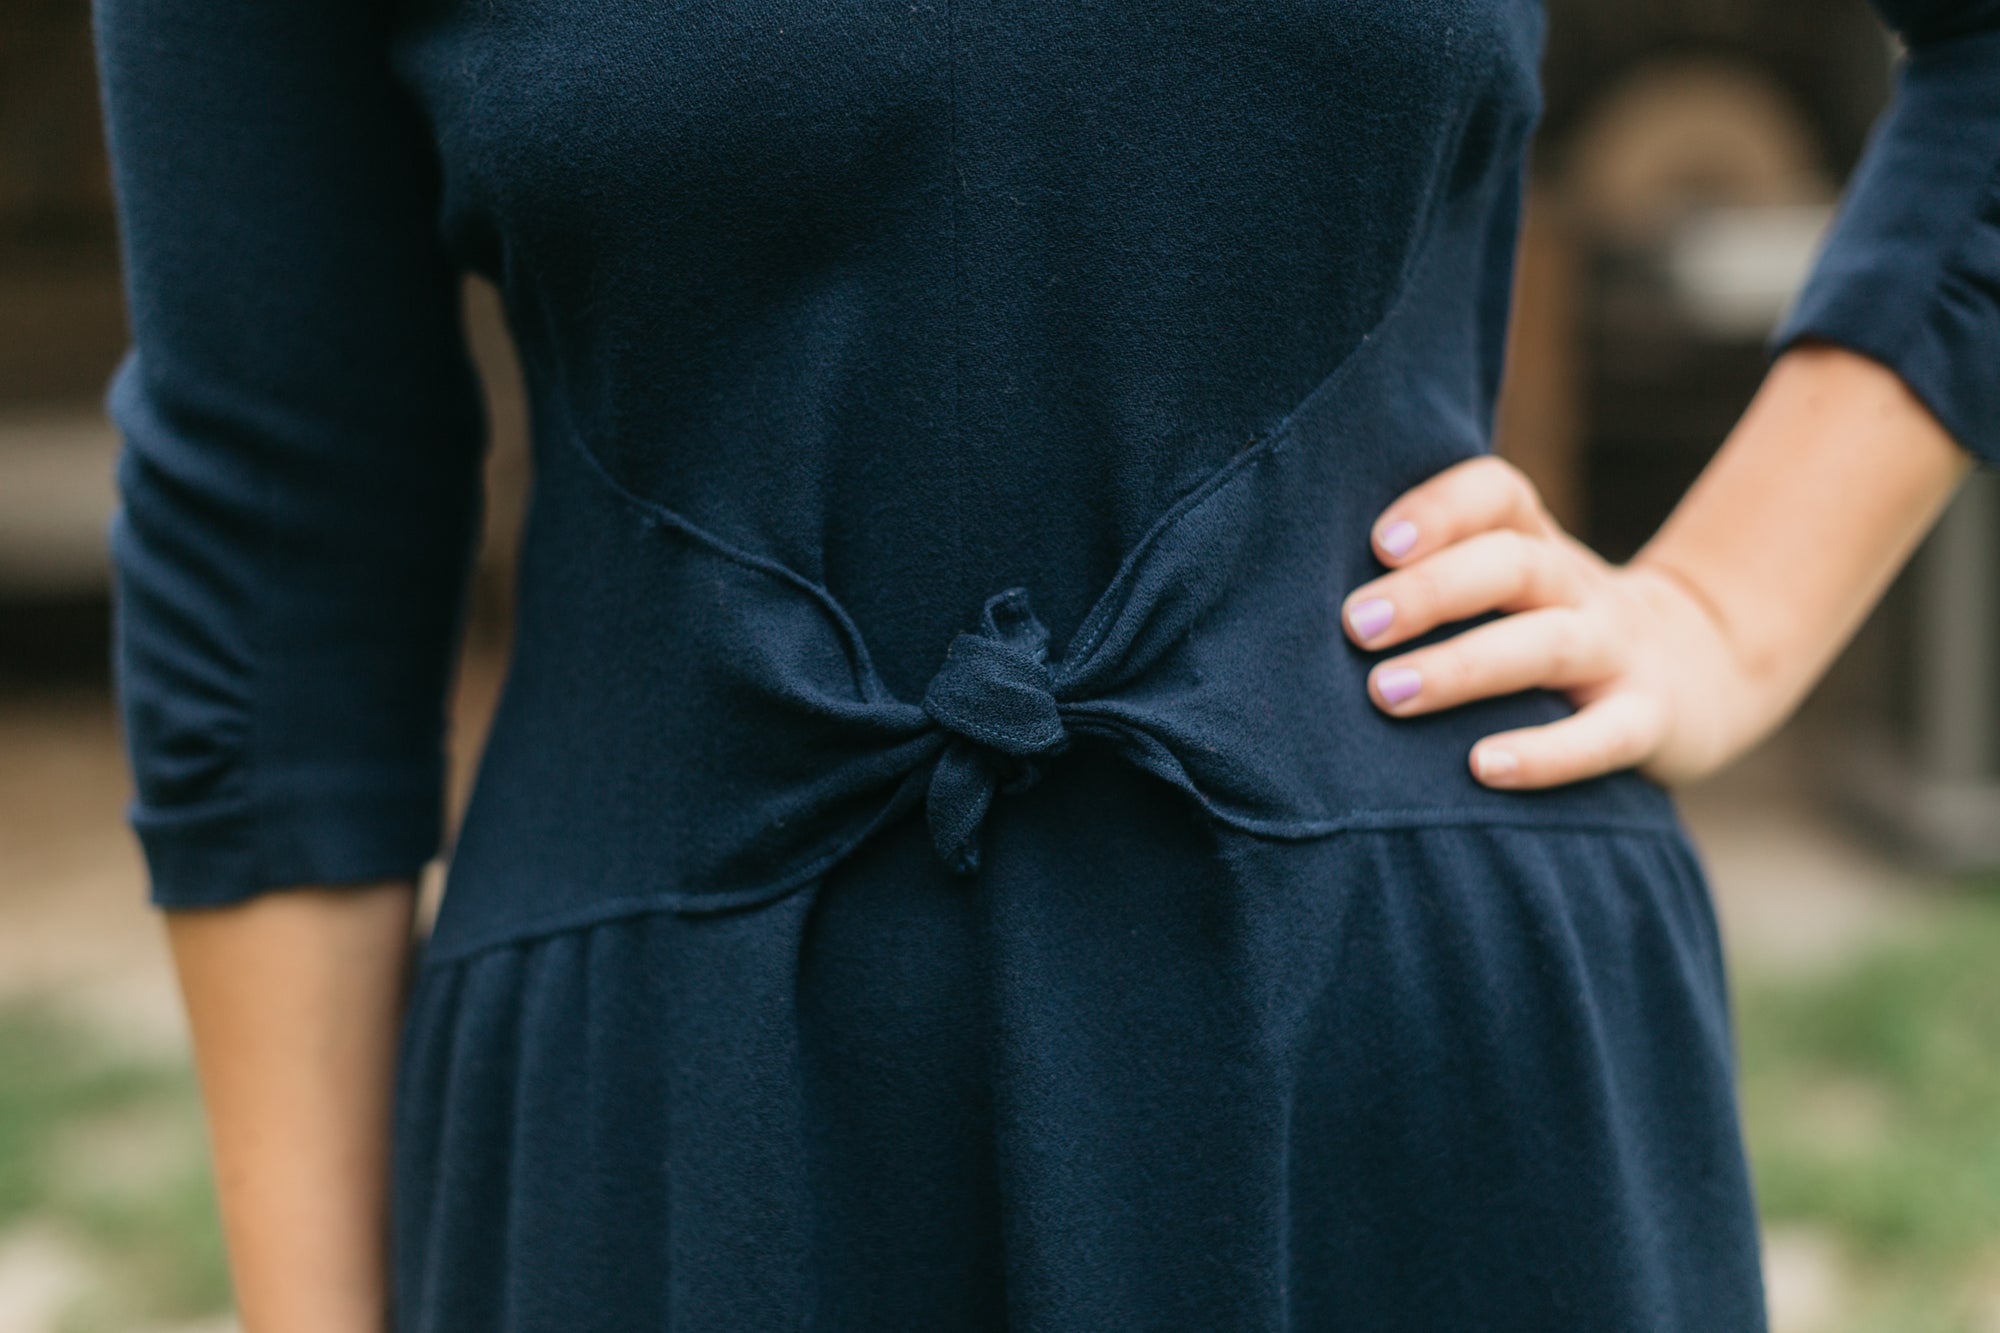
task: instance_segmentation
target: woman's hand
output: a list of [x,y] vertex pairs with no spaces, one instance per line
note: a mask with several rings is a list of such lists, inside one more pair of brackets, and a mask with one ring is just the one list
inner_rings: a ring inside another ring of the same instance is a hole
[[1444,469],[1402,495],[1379,516],[1373,531],[1374,550],[1390,572],[1353,590],[1343,604],[1343,622],[1352,641],[1367,649],[1390,649],[1434,627],[1490,611],[1510,613],[1426,646],[1381,660],[1371,669],[1368,688],[1377,705],[1394,716],[1416,715],[1538,686],[1565,691],[1579,711],[1551,723],[1484,736],[1469,754],[1474,777],[1496,788],[1548,787],[1634,765],[1662,784],[1684,782],[1722,765],[1757,725],[1742,705],[1755,695],[1722,626],[1693,589],[1666,570],[1639,564],[1613,566],[1560,528],[1523,472],[1498,456],[1482,455]]
[[1349,636],[1366,649],[1388,649],[1436,626],[1489,611],[1510,613],[1374,665],[1369,685],[1378,707],[1404,717],[1539,685],[1565,691],[1579,711],[1550,723],[1482,737],[1469,755],[1474,777],[1494,787],[1547,787],[1630,766],[1669,786],[1723,767],[1778,726],[1819,679],[1935,521],[1976,461],[1892,368],[1870,356],[1807,337],[1776,358],[1744,414],[1653,538],[1624,566],[1612,566],[1560,529],[1523,473],[1496,455],[1480,455],[1440,471],[1401,495],[1377,518],[1372,543],[1390,572],[1352,591],[1341,607]]

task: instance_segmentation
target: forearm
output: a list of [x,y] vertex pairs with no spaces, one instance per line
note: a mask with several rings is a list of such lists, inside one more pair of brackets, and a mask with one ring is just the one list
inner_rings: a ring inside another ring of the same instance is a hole
[[245,1333],[375,1333],[386,1327],[387,1271],[386,1232],[392,1087],[414,901],[412,883],[286,889],[223,908],[166,912],[168,936],[188,1013],[214,1157],[219,1201]]
[[1731,664],[1728,698],[1683,714],[1710,718],[1714,735],[1704,738],[1705,765],[1719,765],[1762,738],[1794,709],[1860,625],[1973,466],[1973,460],[1887,366],[1832,344],[1801,343],[1777,359],[1745,414],[1660,530],[1629,563],[1671,579],[1705,613]]

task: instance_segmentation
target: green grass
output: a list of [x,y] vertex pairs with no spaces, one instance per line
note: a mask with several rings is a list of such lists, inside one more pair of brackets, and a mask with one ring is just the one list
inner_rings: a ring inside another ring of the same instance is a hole
[[65,1333],[87,1333],[212,1314],[229,1307],[226,1263],[210,1185],[196,1086],[184,1063],[121,1053],[96,1036],[38,1006],[0,1006],[0,1234],[27,1221],[53,1228],[89,1264],[91,1279],[65,1320]]
[[1746,1131],[1763,1214],[1769,1224],[1808,1227],[1836,1242],[1850,1272],[1845,1328],[1857,1333],[1986,1333],[2000,1317],[2000,892],[1971,887],[1945,911],[1943,923],[1920,937],[1881,947],[1825,976],[1803,981],[1739,979],[1737,994]]

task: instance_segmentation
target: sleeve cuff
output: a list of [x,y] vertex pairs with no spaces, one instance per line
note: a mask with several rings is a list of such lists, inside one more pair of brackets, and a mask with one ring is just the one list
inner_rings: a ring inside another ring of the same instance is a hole
[[1981,466],[2000,469],[2000,91],[2000,32],[1990,32],[1913,50],[1901,58],[1895,100],[1874,130],[1813,270],[1766,343],[1767,359],[1774,359],[1802,337],[1815,336],[1872,357],[1895,371]]
[[443,847],[444,817],[441,782],[414,781],[402,786],[313,794],[310,803],[288,810],[245,803],[169,811],[151,810],[135,799],[127,807],[127,821],[139,840],[150,877],[150,902],[161,909],[213,907],[236,903],[274,889],[416,878]]

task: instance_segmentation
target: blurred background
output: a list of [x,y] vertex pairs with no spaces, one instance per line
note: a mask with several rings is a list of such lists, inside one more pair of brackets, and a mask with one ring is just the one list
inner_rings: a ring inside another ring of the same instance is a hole
[[[1749,1140],[1763,1209],[1774,1328],[1780,1333],[2000,1331],[2000,523],[1991,476],[1975,475],[1813,697],[1767,745],[1680,799],[1710,869],[1731,954]],[[226,1281],[181,1010],[123,809],[129,790],[109,694],[106,543],[116,445],[100,397],[126,335],[84,0],[0,0],[0,1333],[230,1330]],[[1564,523],[1614,560],[1636,550],[1717,446],[1758,384],[1762,341],[1800,281],[1887,89],[1896,45],[1860,0],[1549,0],[1549,42],[1499,447],[1533,474]],[[505,661],[512,547],[528,474],[515,375],[491,290],[475,282],[465,294],[495,423],[489,520],[456,700],[459,801]]]

